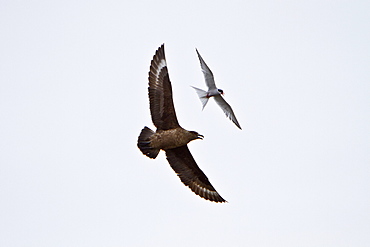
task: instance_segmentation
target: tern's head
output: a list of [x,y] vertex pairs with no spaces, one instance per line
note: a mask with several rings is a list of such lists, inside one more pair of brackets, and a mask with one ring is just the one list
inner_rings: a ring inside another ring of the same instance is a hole
[[222,89],[218,89],[218,91],[222,96],[224,93]]

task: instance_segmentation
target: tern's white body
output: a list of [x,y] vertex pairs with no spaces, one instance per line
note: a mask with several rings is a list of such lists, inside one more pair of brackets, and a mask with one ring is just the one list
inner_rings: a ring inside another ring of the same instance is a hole
[[198,95],[202,103],[204,109],[210,97],[213,97],[218,105],[219,105],[229,119],[231,119],[237,127],[241,129],[241,128],[231,107],[225,100],[222,95],[223,95],[223,90],[219,89],[216,87],[212,71],[209,68],[205,62],[202,58],[197,49],[196,49],[200,62],[202,71],[204,75],[205,81],[209,91],[205,91],[201,89],[194,87],[193,87]]

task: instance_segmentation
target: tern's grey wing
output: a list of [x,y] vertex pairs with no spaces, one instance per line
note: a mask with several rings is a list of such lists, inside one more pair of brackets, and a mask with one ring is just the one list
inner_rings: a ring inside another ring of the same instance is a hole
[[205,81],[209,91],[213,89],[217,89],[215,84],[214,77],[212,72],[207,65],[199,53],[197,49],[196,50],[197,54],[200,61],[202,71],[204,75]]
[[179,127],[174,107],[172,95],[172,89],[167,67],[164,50],[164,45],[158,48],[158,49],[153,57],[150,68],[149,75],[149,89],[150,108],[153,124],[159,129],[165,130]]
[[225,100],[221,95],[218,95],[214,96],[214,98],[217,103],[221,108],[229,119],[231,119],[239,129],[242,129],[239,124],[233,111],[231,107]]
[[215,189],[211,184],[206,176],[198,166],[195,161],[190,152],[187,145],[176,148],[165,150],[168,162],[179,177],[182,182],[187,186],[196,194],[205,199],[216,202],[226,202],[218,193]]

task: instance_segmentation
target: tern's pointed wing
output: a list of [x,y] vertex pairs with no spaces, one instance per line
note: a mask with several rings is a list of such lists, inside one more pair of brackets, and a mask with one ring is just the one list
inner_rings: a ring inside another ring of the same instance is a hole
[[180,126],[177,120],[173,102],[172,93],[172,89],[167,68],[164,50],[164,45],[158,48],[158,49],[153,57],[150,68],[149,77],[149,89],[150,108],[153,124],[159,129],[170,129],[175,128]]
[[187,186],[196,194],[205,199],[216,202],[226,202],[217,192],[211,184],[206,176],[198,166],[195,161],[190,152],[187,145],[176,148],[164,150],[166,151],[167,160],[173,169],[177,174],[182,182]]
[[221,108],[229,119],[231,119],[239,129],[242,129],[239,124],[233,111],[231,107],[225,100],[221,95],[218,95],[214,96],[214,98],[217,103]]
[[209,91],[213,89],[217,89],[215,83],[212,71],[209,68],[199,53],[197,49],[196,50],[197,54],[200,61],[202,71],[204,75],[205,81]]

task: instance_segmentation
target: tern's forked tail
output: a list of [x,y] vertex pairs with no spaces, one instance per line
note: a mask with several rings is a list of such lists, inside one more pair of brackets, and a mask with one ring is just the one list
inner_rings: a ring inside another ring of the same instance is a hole
[[203,108],[202,106],[202,110],[203,110],[207,103],[209,99],[209,97],[207,97],[207,92],[203,90],[192,86],[196,91],[196,92],[198,95],[198,96],[201,101]]

